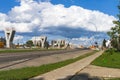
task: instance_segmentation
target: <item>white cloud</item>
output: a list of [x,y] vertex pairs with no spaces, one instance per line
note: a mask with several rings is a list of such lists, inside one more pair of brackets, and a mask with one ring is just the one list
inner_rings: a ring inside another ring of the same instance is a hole
[[97,27],[97,31],[108,31],[113,25],[112,21],[115,20],[115,17],[111,16],[108,15],[98,11],[94,11],[82,8],[83,7],[77,6],[72,6],[68,8],[64,7],[65,6],[61,4],[55,5],[54,5],[49,2],[48,2],[45,0],[43,0],[47,2],[39,2],[32,0],[20,0],[20,6],[16,6],[10,10],[8,14],[4,14],[0,13],[0,25],[3,27],[0,27],[0,30],[2,30],[6,27],[14,27],[17,31],[18,32],[31,32],[35,30],[33,29],[36,29],[40,31],[45,29],[48,28],[50,29],[50,27],[60,27],[77,28],[82,28],[87,30],[96,31],[96,27]]
[[14,38],[15,41],[18,41],[23,39],[24,37],[20,35],[16,35]]
[[95,41],[96,42],[100,45],[102,45],[103,38],[102,40],[101,36],[100,38],[96,38],[93,36],[89,37],[85,36],[87,37],[74,38],[71,39],[71,42],[74,43],[79,44],[77,45],[82,45],[86,46],[95,45]]
[[72,6],[68,8],[66,8],[62,5],[56,5],[50,8],[44,9],[42,13],[43,17],[43,20],[42,27],[57,26],[55,27],[62,26],[66,26],[70,28],[82,28],[93,31],[96,31],[96,26],[97,28],[97,30],[100,31],[108,31],[110,28],[111,27],[113,26],[112,21],[116,19],[112,16],[110,16],[101,12],[97,11],[95,11],[84,9],[80,7],[76,6]]
[[95,38],[91,37],[89,38],[87,37],[82,37],[78,38],[72,38],[72,40],[76,40],[83,41],[93,40]]
[[16,44],[20,43],[18,44],[22,44],[25,43],[24,39],[23,41],[24,37],[25,36],[17,35],[14,37],[14,43]]
[[95,41],[95,40],[94,36],[91,36],[90,38],[86,36],[84,37],[76,38],[72,38],[71,42],[75,43],[76,41],[79,46],[80,44],[83,45],[88,45],[86,46],[91,45],[93,45]]

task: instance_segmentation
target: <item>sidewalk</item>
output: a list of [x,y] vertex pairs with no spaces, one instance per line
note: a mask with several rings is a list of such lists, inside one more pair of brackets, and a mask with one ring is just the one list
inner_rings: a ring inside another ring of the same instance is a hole
[[87,66],[95,59],[100,56],[103,52],[104,51],[99,51],[101,52],[98,52],[95,54],[85,58],[81,60],[66,66],[52,71],[42,75],[29,79],[30,80],[68,80],[68,79],[79,71],[86,67]]
[[[112,68],[103,67],[91,65],[88,66],[84,69],[79,72],[78,74],[85,73],[91,74],[89,75],[91,76],[95,76],[107,78],[120,78],[120,69]],[[99,72],[99,73],[98,74],[98,72]]]

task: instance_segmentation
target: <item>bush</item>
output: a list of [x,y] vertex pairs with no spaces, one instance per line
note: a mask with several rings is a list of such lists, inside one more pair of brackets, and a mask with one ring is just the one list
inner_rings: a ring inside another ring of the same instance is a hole
[[112,55],[114,52],[117,52],[117,49],[115,48],[111,48],[109,49],[104,52],[109,53]]

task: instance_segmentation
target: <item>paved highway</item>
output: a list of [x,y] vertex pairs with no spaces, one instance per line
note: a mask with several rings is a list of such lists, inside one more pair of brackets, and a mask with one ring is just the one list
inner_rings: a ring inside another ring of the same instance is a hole
[[0,54],[0,64],[6,63],[14,61],[26,59],[29,60],[41,57],[46,56],[48,56],[56,54],[65,54],[71,52],[82,51],[87,49],[73,49],[71,50],[62,50],[48,51],[39,51],[29,52],[15,53],[8,53]]

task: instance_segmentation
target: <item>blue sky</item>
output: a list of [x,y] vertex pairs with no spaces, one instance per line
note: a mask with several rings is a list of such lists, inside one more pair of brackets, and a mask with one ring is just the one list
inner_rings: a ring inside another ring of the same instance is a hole
[[70,5],[75,5],[80,6],[87,9],[94,10],[98,10],[107,14],[116,16],[117,13],[118,15],[118,9],[116,7],[118,4],[118,0],[52,0],[51,2],[54,4],[59,4],[59,3],[63,4],[67,7],[72,6]]
[[[4,19],[2,20],[0,20],[0,25],[4,25],[0,27],[0,36],[4,36],[3,29],[4,28],[7,26],[8,27],[15,27],[17,32],[16,35],[16,40],[20,38],[22,42],[23,41],[25,36],[27,38],[24,40],[32,38],[34,36],[45,35],[49,36],[49,40],[60,38],[63,39],[69,39],[72,41],[70,42],[76,43],[83,44],[82,41],[86,39],[86,42],[88,45],[93,38],[95,40],[93,41],[98,41],[98,42],[104,39],[108,39],[108,37],[106,33],[113,25],[111,20],[115,20],[116,16],[118,13],[117,4],[118,6],[118,0],[34,0],[1,0],[0,3],[0,18]],[[29,2],[31,1],[35,2],[33,3]],[[28,18],[29,15],[32,18]],[[97,28],[97,32],[95,28],[95,26]],[[32,25],[32,20],[34,21],[33,23]],[[34,6],[35,4],[36,6],[36,7]],[[55,22],[55,24],[52,23]],[[105,27],[108,26],[108,28]],[[72,12],[73,10],[73,14]],[[24,14],[24,18],[23,16]]]
[[[69,6],[74,5],[80,6],[87,9],[94,10],[98,10],[107,14],[111,15],[116,16],[117,13],[118,15],[118,9],[116,8],[118,4],[118,0],[51,0],[50,2],[54,4],[63,4],[67,7],[71,7]],[[0,12],[7,13],[12,9],[10,8],[14,8],[12,7],[16,6],[20,5],[18,1],[16,0],[1,0],[0,3]]]

